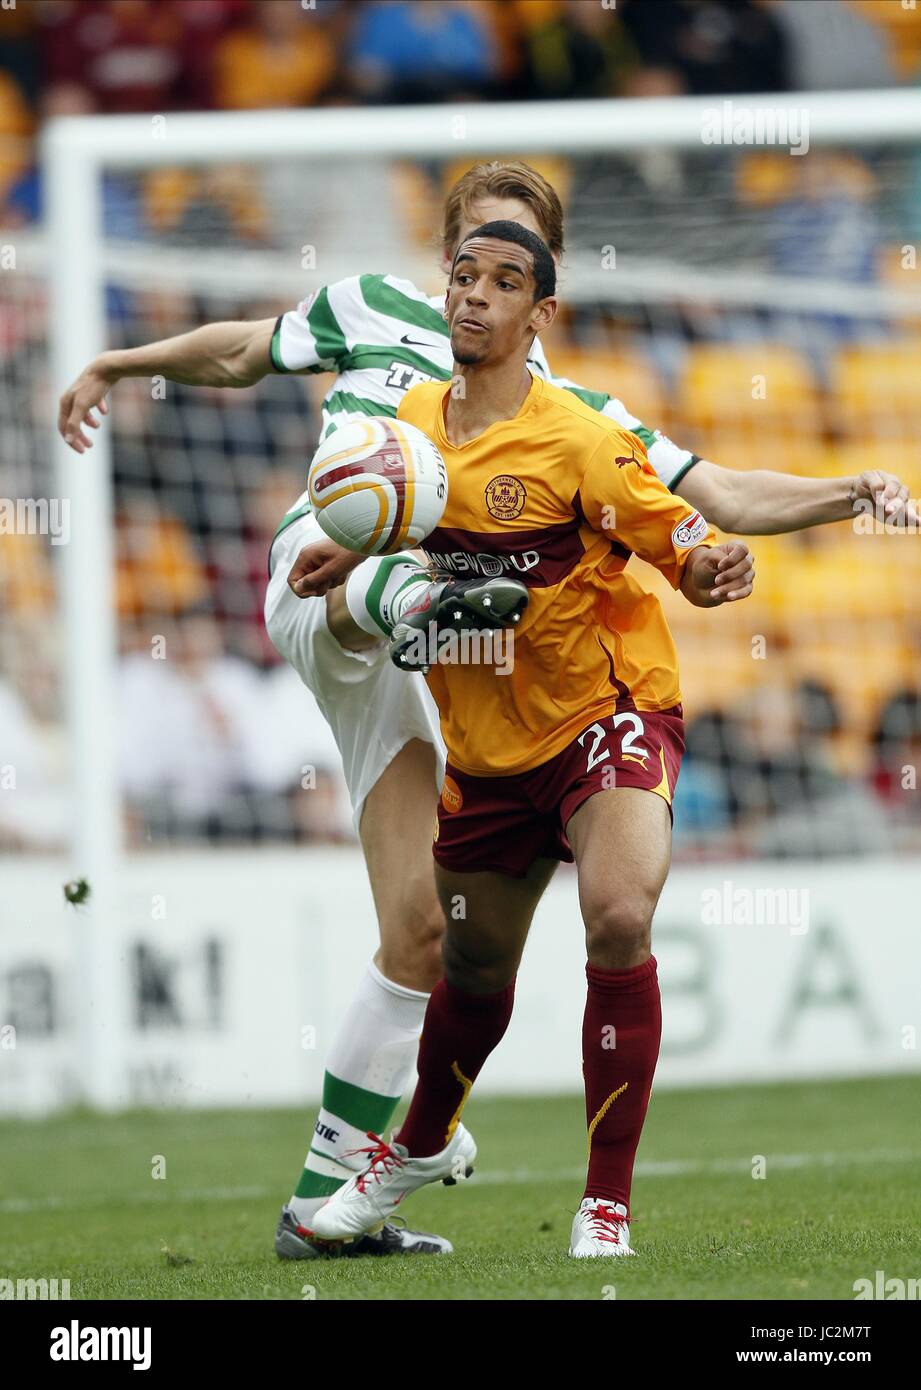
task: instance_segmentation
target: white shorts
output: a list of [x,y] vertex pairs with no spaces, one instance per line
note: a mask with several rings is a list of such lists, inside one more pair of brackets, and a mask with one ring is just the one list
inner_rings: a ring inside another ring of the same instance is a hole
[[301,547],[324,536],[314,517],[309,514],[288,526],[274,541],[271,553],[271,576],[265,598],[265,625],[276,650],[290,663],[316,699],[339,747],[357,833],[365,800],[373,786],[406,743],[414,738],[430,743],[436,750],[436,788],[440,788],[444,772],[445,750],[440,731],[438,711],[421,674],[401,672],[391,663],[385,643],[361,653],[344,650],[327,627],[325,598],[297,598],[288,587],[287,577]]

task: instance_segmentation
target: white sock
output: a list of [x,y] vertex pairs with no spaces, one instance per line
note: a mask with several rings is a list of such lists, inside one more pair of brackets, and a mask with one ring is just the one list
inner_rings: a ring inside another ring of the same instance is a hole
[[402,553],[393,556],[371,557],[353,570],[346,581],[345,592],[346,605],[353,619],[362,630],[379,638],[383,635],[389,637],[404,611],[418,601],[425,589],[432,581],[429,572],[420,562]]
[[347,1152],[369,1146],[368,1130],[382,1135],[414,1073],[418,1044],[429,995],[399,985],[385,978],[372,961],[366,971],[338,1029],[327,1057],[322,1104],[298,1189],[289,1203],[298,1221],[307,1227],[316,1211],[355,1170],[363,1167],[363,1159]]

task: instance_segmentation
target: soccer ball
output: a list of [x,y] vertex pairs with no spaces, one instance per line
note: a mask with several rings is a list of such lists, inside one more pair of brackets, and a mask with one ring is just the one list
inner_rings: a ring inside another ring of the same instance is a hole
[[386,417],[368,417],[347,422],[324,439],[308,467],[308,495],[314,513],[325,534],[345,548],[368,555],[387,554],[417,545],[437,526],[445,510],[448,492],[447,472],[441,453],[429,437],[411,424]]

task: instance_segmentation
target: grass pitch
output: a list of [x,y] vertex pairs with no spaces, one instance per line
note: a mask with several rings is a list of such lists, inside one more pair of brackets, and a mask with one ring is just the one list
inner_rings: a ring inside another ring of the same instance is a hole
[[[921,1081],[912,1077],[661,1093],[653,1097],[633,1190],[633,1240],[640,1259],[574,1262],[567,1255],[571,1218],[580,1197],[584,1155],[584,1118],[580,1098],[471,1100],[464,1117],[481,1149],[476,1174],[467,1184],[425,1189],[407,1202],[409,1224],[445,1234],[456,1244],[453,1257],[278,1262],[271,1247],[278,1209],[292,1190],[312,1119],[309,1111],[135,1112],[112,1119],[81,1112],[37,1122],[5,1121],[0,1132],[0,1278],[69,1278],[74,1299],[582,1299],[853,1299],[855,1279],[921,1277]],[[165,1159],[166,1179],[151,1178],[158,1155]],[[755,1178],[760,1155],[767,1176]]]

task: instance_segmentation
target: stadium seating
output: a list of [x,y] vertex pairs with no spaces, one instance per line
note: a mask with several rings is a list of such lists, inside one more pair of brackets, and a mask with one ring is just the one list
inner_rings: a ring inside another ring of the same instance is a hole
[[567,378],[591,390],[603,391],[622,400],[630,412],[640,418],[648,427],[668,429],[666,393],[661,379],[648,358],[636,349],[563,349],[555,347],[548,355],[555,375]]
[[850,0],[850,5],[880,29],[887,39],[891,57],[899,77],[904,80],[916,75],[921,65],[921,28],[915,6],[903,4],[900,0]]
[[690,428],[706,431],[730,428],[750,436],[770,431],[777,435],[810,434],[820,429],[824,422],[823,402],[808,358],[788,346],[761,343],[695,344],[689,348],[678,382],[678,413]]
[[840,350],[832,364],[830,386],[835,401],[835,420],[838,427],[851,436],[916,436],[921,426],[921,393],[917,387],[921,370],[921,344],[909,340],[905,346],[891,342],[857,345]]

